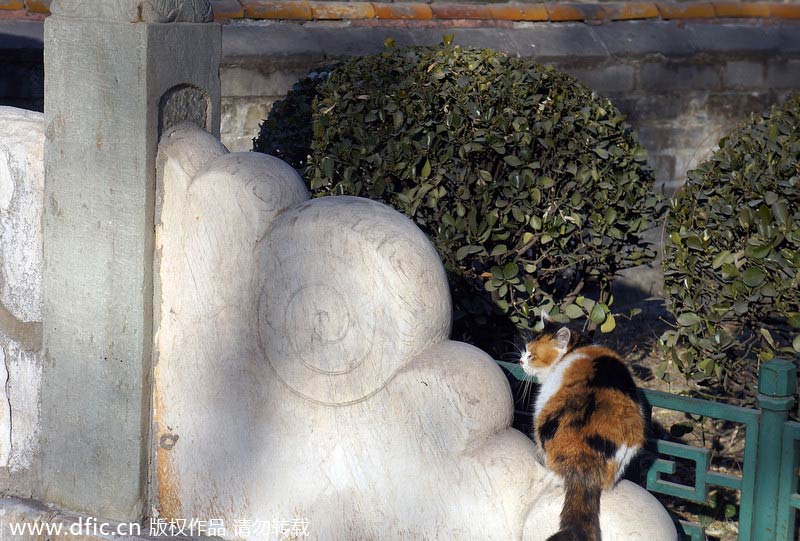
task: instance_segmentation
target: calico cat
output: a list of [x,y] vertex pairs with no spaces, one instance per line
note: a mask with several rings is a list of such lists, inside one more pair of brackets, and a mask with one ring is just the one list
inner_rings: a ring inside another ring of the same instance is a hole
[[544,329],[540,335],[528,343],[519,363],[525,372],[536,377],[541,385],[535,405],[535,437],[541,448],[546,466],[565,486],[565,500],[560,517],[560,530],[547,541],[600,541],[599,509],[601,491],[611,487],[619,480],[628,464],[645,443],[645,420],[632,376],[617,354],[606,348],[594,345],[580,347],[577,334],[564,327],[559,329],[543,316]]

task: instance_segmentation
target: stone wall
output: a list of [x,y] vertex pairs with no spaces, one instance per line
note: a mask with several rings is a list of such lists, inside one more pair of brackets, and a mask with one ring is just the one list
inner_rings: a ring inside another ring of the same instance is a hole
[[[222,141],[233,150],[248,150],[273,102],[285,95],[295,82],[316,67],[357,55],[382,51],[384,40],[392,36],[399,45],[436,44],[445,33],[453,33],[457,44],[495,48],[557,66],[609,98],[626,113],[648,151],[659,182],[669,193],[682,183],[686,171],[707,156],[721,136],[750,113],[763,111],[793,90],[800,90],[800,23],[785,19],[755,20],[708,19],[619,21],[602,24],[517,22],[476,20],[414,22],[356,25],[356,21],[316,21],[304,22],[244,20],[226,23],[223,30],[222,92],[223,96]],[[42,110],[41,22],[0,21],[0,104]]]
[[[800,90],[800,22],[787,19],[691,19],[622,21],[591,25],[584,22],[513,22],[497,20],[407,21],[352,20],[300,22],[233,20],[223,26],[222,95],[222,141],[233,151],[249,150],[273,103],[284,96],[294,83],[312,69],[357,55],[381,52],[386,38],[393,37],[398,46],[439,43],[443,34],[454,34],[456,44],[495,48],[561,68],[613,101],[628,117],[649,153],[659,187],[672,194],[684,180],[686,171],[707,157],[721,137],[749,114],[764,111],[793,91]],[[0,74],[0,103],[41,110],[41,22],[0,21]],[[661,279],[658,263],[648,269],[631,270],[623,281],[637,299],[661,293]],[[690,15],[703,4],[686,4]]]
[[454,33],[456,44],[495,48],[558,66],[611,100],[628,116],[649,153],[660,184],[670,193],[681,183],[686,171],[707,156],[720,137],[750,113],[763,111],[793,90],[800,90],[800,25],[788,22],[768,25],[745,22],[710,23],[666,21],[632,21],[599,25],[579,23],[516,23],[512,28],[364,27],[320,22],[302,24],[279,22],[226,24],[223,33],[223,142],[233,150],[248,150],[272,103],[286,94],[291,85],[313,68],[355,55],[380,52],[385,39],[392,36],[399,46],[438,43],[444,33]]

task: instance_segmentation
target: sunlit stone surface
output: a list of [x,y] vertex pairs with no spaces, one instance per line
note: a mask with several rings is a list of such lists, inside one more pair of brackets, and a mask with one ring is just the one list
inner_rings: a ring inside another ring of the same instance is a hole
[[[259,538],[258,532],[240,526],[285,521],[286,528],[305,527],[313,539],[544,539],[557,529],[562,491],[544,481],[531,441],[510,427],[513,408],[508,382],[488,355],[471,346],[449,340],[451,306],[445,274],[430,242],[406,217],[383,205],[356,197],[310,199],[299,174],[277,158],[251,153],[230,153],[211,136],[195,128],[176,128],[161,141],[157,216],[155,421],[158,450],[158,493],[162,516],[224,520],[227,537]],[[668,515],[650,494],[624,481],[601,502],[604,540],[671,540],[677,537]]]

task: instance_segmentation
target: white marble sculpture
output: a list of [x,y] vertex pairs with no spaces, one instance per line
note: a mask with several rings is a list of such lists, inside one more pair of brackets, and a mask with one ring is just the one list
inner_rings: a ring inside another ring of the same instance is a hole
[[[485,353],[469,345],[449,340],[451,305],[444,271],[432,245],[410,220],[382,204],[351,197],[311,199],[299,175],[280,159],[253,153],[230,154],[212,135],[183,125],[163,137],[159,153],[159,184],[156,217],[155,381],[154,408],[159,513],[165,517],[224,521],[224,538],[264,539],[263,527],[283,526],[286,539],[305,529],[312,539],[512,539],[543,540],[556,531],[563,496],[560,488],[545,480],[531,441],[510,427],[513,407],[509,386],[500,369]],[[651,495],[625,480],[603,496],[601,518],[604,540],[672,540],[677,537],[669,516]]]
[[11,489],[3,492],[30,496],[33,492],[29,473],[38,452],[39,424],[39,401],[42,365],[40,352],[42,309],[41,287],[42,277],[42,236],[41,225],[44,180],[43,147],[45,137],[42,114],[8,107],[0,107],[0,479],[7,479]]

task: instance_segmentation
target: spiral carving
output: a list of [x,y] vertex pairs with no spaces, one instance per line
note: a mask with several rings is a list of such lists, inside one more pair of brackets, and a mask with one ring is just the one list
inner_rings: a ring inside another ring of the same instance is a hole
[[358,198],[337,197],[318,199],[288,210],[280,218],[261,246],[264,262],[259,307],[259,333],[265,358],[289,387],[307,398],[329,404],[345,404],[360,400],[376,392],[415,354],[448,337],[450,323],[451,305],[445,276],[435,251],[423,234],[406,218],[382,205]]

